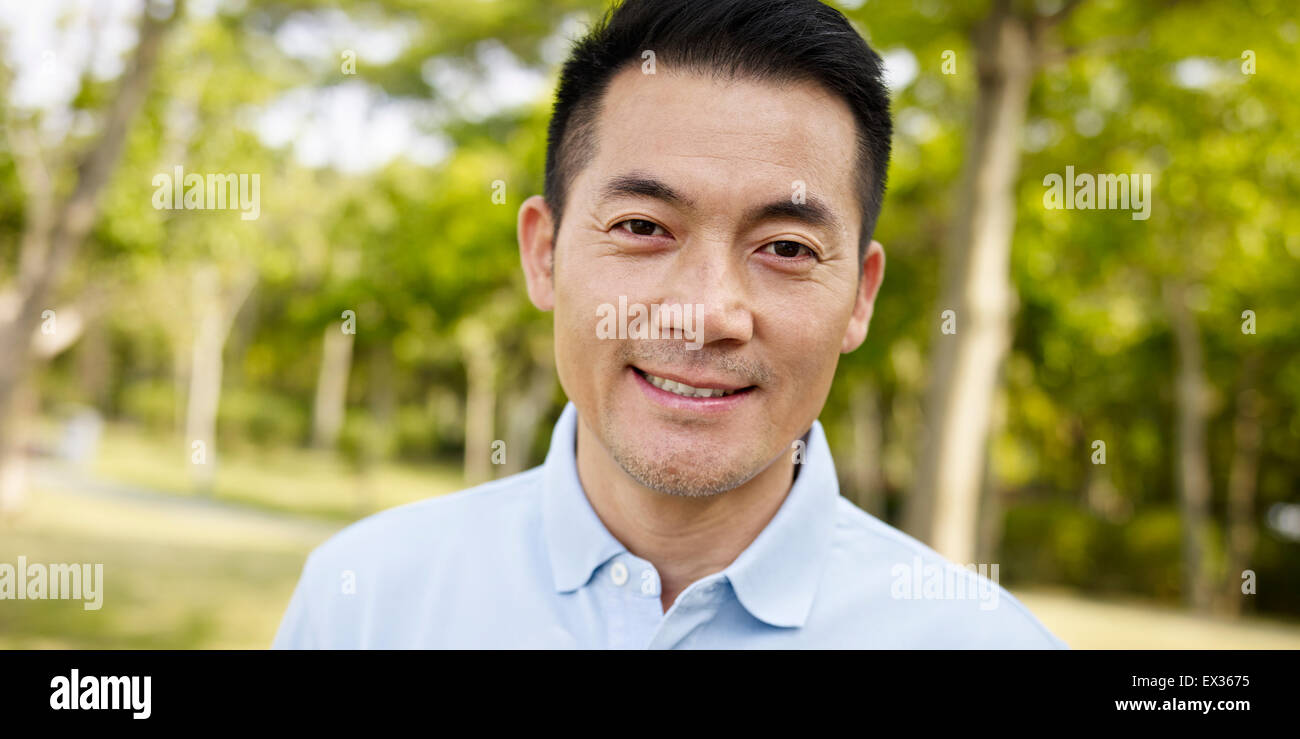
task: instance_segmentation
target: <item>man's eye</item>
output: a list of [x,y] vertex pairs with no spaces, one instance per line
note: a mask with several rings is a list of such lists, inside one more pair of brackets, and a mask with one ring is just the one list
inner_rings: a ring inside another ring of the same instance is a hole
[[764,246],[763,250],[783,258],[794,259],[800,258],[805,251],[808,256],[816,257],[816,253],[809,247],[798,242],[790,241],[776,241]]
[[643,236],[652,236],[657,235],[656,230],[662,231],[661,227],[650,221],[642,219],[629,219],[619,223],[615,227],[620,227],[636,235]]

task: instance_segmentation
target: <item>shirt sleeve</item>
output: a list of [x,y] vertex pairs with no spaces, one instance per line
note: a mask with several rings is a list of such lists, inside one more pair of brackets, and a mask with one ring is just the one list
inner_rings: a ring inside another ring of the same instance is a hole
[[320,649],[320,644],[312,620],[312,609],[309,595],[309,569],[311,562],[310,556],[303,569],[288,606],[272,643],[272,649]]

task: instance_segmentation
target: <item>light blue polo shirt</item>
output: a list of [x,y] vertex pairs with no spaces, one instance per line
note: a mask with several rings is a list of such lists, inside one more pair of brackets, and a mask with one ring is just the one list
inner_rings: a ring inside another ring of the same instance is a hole
[[543,466],[467,490],[377,513],[340,531],[310,554],[273,644],[274,648],[542,648],[546,649],[1067,648],[993,579],[947,561],[923,544],[869,515],[839,495],[836,474],[822,426],[816,421],[806,437],[806,456],[789,494],[769,524],[729,567],[688,585],[665,614],[661,606],[659,574],[650,562],[630,553],[600,522],[580,485],[575,459],[577,408],[568,403],[558,422]]

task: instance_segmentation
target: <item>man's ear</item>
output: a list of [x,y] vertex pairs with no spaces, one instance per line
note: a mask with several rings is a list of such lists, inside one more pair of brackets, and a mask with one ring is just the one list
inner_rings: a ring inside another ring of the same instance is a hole
[[553,241],[554,225],[550,208],[542,196],[535,195],[525,200],[518,213],[517,231],[521,260],[526,279],[527,289],[531,301],[539,310],[548,311],[554,309],[554,245]]
[[854,307],[842,342],[841,353],[848,353],[857,349],[865,339],[874,308],[874,303],[883,279],[885,264],[885,256],[882,244],[872,240],[865,254]]

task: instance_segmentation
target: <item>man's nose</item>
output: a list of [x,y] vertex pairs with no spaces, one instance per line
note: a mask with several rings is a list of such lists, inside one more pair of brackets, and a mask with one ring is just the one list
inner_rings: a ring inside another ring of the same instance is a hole
[[695,336],[687,335],[688,342],[696,346],[717,342],[748,342],[753,336],[754,318],[751,308],[751,293],[745,262],[736,257],[732,243],[698,241],[687,244],[679,253],[678,261],[673,270],[667,298],[693,307],[693,326],[683,327],[689,332],[693,327]]

